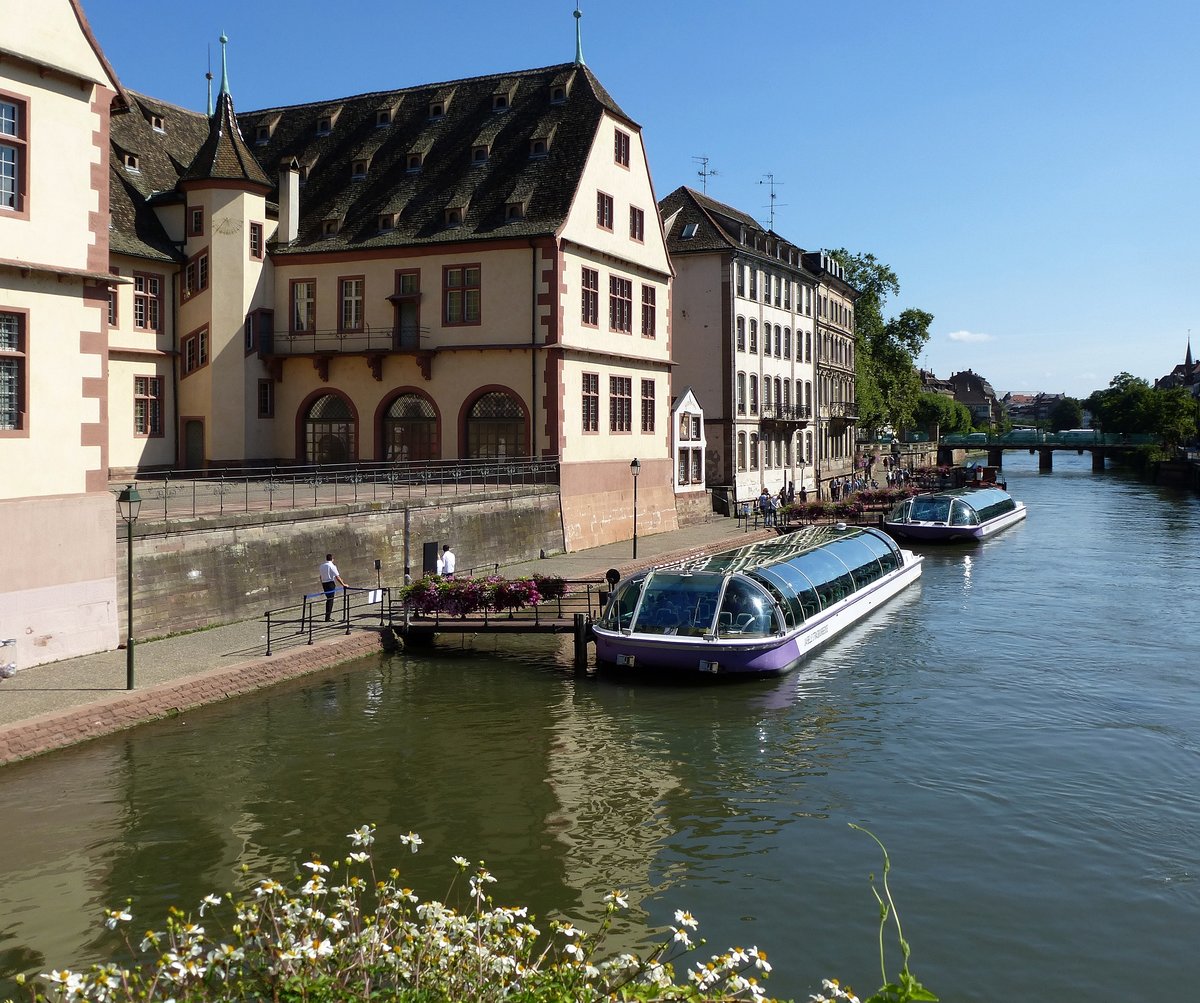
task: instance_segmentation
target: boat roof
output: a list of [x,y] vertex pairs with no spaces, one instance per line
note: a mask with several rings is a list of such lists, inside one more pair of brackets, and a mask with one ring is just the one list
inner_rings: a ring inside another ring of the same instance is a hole
[[934,492],[927,492],[914,497],[927,498],[952,498],[961,499],[972,509],[979,509],[1011,497],[1007,491],[994,485],[988,485],[981,487],[966,487]]
[[803,554],[837,541],[868,535],[880,538],[894,548],[896,544],[886,535],[868,527],[850,527],[842,525],[805,527],[784,535],[754,542],[736,550],[701,557],[676,565],[655,569],[661,572],[694,573],[704,572],[727,574],[785,562]]

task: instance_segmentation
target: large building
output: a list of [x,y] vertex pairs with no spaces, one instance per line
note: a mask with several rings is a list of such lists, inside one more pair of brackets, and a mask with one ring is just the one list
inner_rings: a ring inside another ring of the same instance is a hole
[[673,331],[678,381],[691,384],[703,406],[708,430],[706,474],[709,486],[724,486],[735,501],[754,499],[764,487],[773,494],[793,484],[797,493],[820,494],[822,483],[852,470],[856,416],[853,305],[856,294],[835,259],[822,252],[808,252],[758,224],[750,215],[684,186],[668,194],[659,204],[676,273],[673,298]]
[[20,667],[117,645],[113,498],[108,492],[108,350],[105,312],[110,281],[108,159],[110,106],[121,101],[120,88],[76,2],[58,0],[9,10],[0,37],[0,523],[4,526],[6,571],[0,584],[0,640],[15,640],[15,654],[4,654]]

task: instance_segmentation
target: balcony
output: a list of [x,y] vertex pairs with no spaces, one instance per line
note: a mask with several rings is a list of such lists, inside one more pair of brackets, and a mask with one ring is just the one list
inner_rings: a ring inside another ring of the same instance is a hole
[[429,328],[410,325],[395,325],[386,327],[366,327],[356,331],[320,330],[297,332],[260,331],[259,354],[279,379],[284,359],[291,358],[311,358],[323,380],[328,379],[328,361],[335,357],[359,356],[366,360],[376,380],[381,380],[382,358],[392,355],[415,355],[425,377],[430,379],[428,371],[433,352],[428,346]]
[[857,401],[835,401],[820,405],[820,415],[822,420],[828,423],[832,430],[836,433],[857,422],[858,416]]
[[812,418],[812,408],[806,405],[788,406],[764,405],[761,410],[761,423],[781,426],[802,427],[808,425]]

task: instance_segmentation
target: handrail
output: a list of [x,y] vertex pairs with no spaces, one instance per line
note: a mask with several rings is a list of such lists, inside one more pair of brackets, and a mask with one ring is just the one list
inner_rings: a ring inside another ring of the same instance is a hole
[[[349,586],[334,590],[334,610],[337,616],[328,620],[329,628],[318,628],[318,611],[328,598],[324,590],[304,595],[301,603],[265,611],[266,625],[266,655],[272,655],[273,637],[279,638],[279,630],[291,626],[296,626],[290,637],[307,636],[306,644],[313,645],[315,633],[320,629],[344,629],[344,634],[349,634],[355,621],[378,619],[378,625],[381,629],[390,618],[392,610],[391,587],[381,586],[374,589]],[[300,615],[291,615],[298,610]]]

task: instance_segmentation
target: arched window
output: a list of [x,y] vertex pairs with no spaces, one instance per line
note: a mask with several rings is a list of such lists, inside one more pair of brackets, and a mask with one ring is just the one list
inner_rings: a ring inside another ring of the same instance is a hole
[[394,400],[383,417],[381,440],[384,452],[384,459],[390,461],[429,460],[440,458],[440,448],[436,410],[429,400],[417,394],[407,393],[399,396]]
[[749,378],[749,414],[758,414],[758,376],[752,373]]
[[749,437],[749,468],[752,470],[757,470],[759,466],[759,437],[757,433],[751,433]]
[[782,396],[779,402],[786,412],[790,407],[791,401],[791,379],[784,379],[782,383]]
[[746,351],[746,341],[745,318],[739,315],[736,320],[736,351]]
[[523,409],[508,393],[493,390],[480,396],[471,407],[466,418],[466,458],[494,458],[525,455],[526,425]]
[[736,408],[737,414],[746,414],[746,398],[745,394],[746,388],[746,379],[744,373],[738,372],[736,380]]
[[791,328],[784,328],[783,335],[783,358],[791,358]]
[[356,445],[357,435],[356,422],[349,404],[341,395],[327,394],[314,401],[304,418],[304,461],[317,464],[336,464],[352,462],[356,457]]
[[747,446],[746,433],[740,432],[737,438],[737,468],[740,472],[746,470],[747,464]]
[[771,392],[771,381],[770,377],[764,377],[762,383],[762,402],[764,413],[769,413],[772,399]]
[[777,406],[783,405],[786,406],[786,402],[783,398],[783,381],[777,376],[774,381],[774,398]]

